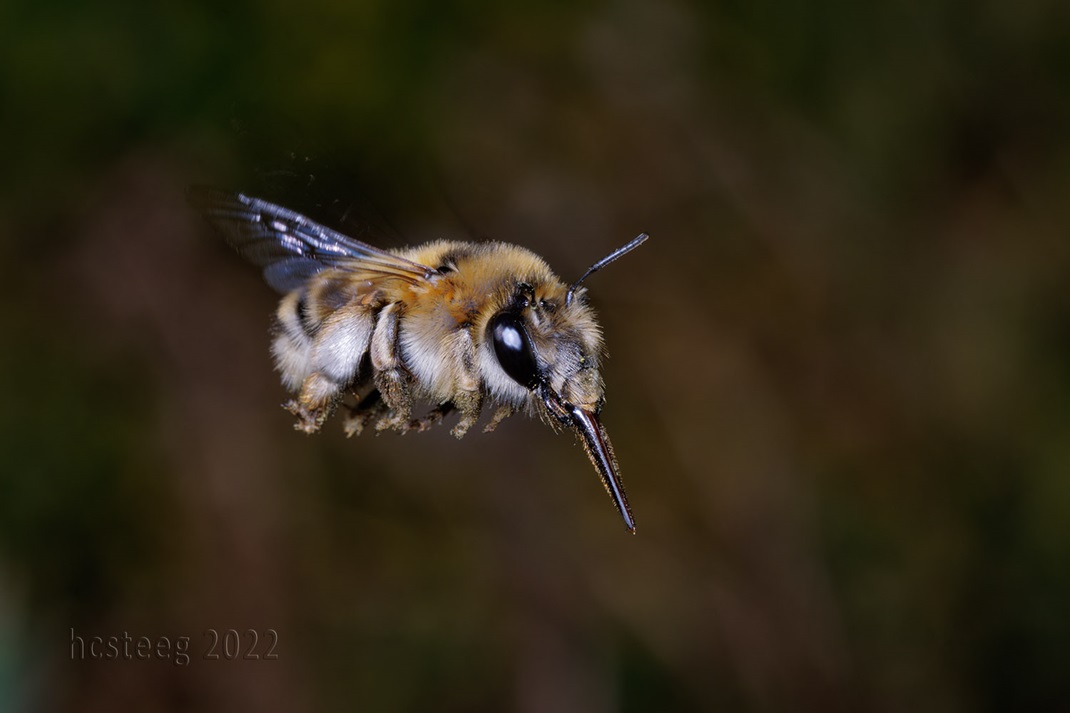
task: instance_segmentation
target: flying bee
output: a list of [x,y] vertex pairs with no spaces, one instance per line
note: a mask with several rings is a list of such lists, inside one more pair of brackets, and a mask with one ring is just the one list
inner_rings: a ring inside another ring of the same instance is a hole
[[[367,426],[404,432],[426,430],[454,410],[460,414],[452,433],[459,439],[474,425],[487,401],[496,407],[485,431],[491,431],[505,418],[518,412],[539,416],[553,426],[563,424],[575,431],[630,532],[636,531],[611,443],[599,417],[604,401],[604,386],[599,369],[604,350],[602,333],[581,283],[590,275],[647,240],[645,233],[594,264],[571,286],[562,282],[536,253],[510,244],[439,241],[396,251],[378,249],[330,229],[286,208],[249,196],[198,187],[190,189],[189,198],[242,256],[262,269],[267,284],[283,295],[277,310],[271,354],[286,386],[296,396],[284,406],[297,418],[295,429],[315,433],[347,394],[355,397],[355,405],[344,404],[346,435],[358,434]],[[434,405],[424,416],[413,416],[417,400]]]

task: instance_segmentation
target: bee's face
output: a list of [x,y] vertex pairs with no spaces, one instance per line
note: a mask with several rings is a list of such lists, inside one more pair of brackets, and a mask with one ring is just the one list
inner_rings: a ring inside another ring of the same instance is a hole
[[539,412],[548,422],[567,425],[575,430],[630,531],[634,532],[634,523],[619,479],[617,463],[609,437],[599,419],[604,393],[599,364],[603,349],[601,332],[581,291],[574,294],[559,283],[533,284],[518,282],[494,312],[486,317],[479,356],[485,382],[504,401]]
[[541,412],[556,421],[564,421],[562,408],[573,406],[596,415],[602,407],[604,388],[599,369],[603,348],[602,336],[592,310],[582,298],[566,302],[566,289],[558,282],[533,285],[518,281],[484,317],[482,347],[479,351],[480,366],[488,385],[503,400]]

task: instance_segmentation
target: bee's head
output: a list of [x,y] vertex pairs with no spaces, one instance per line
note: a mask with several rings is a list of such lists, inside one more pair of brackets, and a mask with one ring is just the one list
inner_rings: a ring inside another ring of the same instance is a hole
[[647,236],[642,236],[597,263],[567,289],[558,281],[517,281],[498,308],[487,320],[483,329],[481,356],[488,385],[489,390],[504,401],[533,408],[551,422],[567,425],[577,433],[628,528],[634,533],[634,522],[624,493],[611,443],[599,417],[604,399],[604,388],[599,369],[603,351],[602,333],[579,285],[587,276],[643,242]]
[[598,368],[603,350],[601,331],[589,306],[582,299],[566,304],[560,283],[537,285],[519,281],[507,303],[487,320],[484,335],[487,356],[506,378],[496,391],[507,401],[542,403],[541,394],[549,388],[564,401],[597,413],[601,408],[604,388]]

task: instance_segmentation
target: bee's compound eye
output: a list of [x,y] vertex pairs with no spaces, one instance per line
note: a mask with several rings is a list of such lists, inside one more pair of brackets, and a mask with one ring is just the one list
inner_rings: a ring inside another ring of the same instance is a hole
[[517,382],[529,388],[533,387],[538,380],[537,365],[533,345],[520,316],[511,312],[502,312],[491,319],[487,328],[497,361],[505,372]]

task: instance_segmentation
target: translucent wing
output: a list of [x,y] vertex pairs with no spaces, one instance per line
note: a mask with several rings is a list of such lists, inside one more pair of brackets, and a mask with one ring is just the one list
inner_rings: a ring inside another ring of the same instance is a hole
[[230,193],[204,187],[191,187],[188,192],[189,199],[224,236],[228,243],[246,259],[261,268],[268,284],[282,294],[302,286],[310,276],[328,268],[367,275],[369,279],[395,278],[411,283],[424,281],[437,274],[436,270],[358,241],[317,223],[298,213],[263,200],[237,193]]

